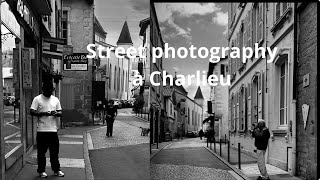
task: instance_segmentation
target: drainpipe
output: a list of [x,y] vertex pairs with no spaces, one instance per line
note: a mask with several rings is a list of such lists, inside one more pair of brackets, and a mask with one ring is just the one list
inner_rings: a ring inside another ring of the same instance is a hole
[[[296,125],[296,92],[297,91],[293,90],[292,99],[292,106],[291,110],[292,114],[291,113],[292,119],[292,159],[291,166],[292,164],[291,174],[294,175],[296,174],[296,132],[297,134]],[[297,14],[297,4],[298,3],[294,2],[294,12],[293,10],[294,18],[294,40],[293,55],[294,53],[293,60],[293,87],[297,87],[296,82],[296,72],[298,59],[298,26],[297,19],[298,21]]]

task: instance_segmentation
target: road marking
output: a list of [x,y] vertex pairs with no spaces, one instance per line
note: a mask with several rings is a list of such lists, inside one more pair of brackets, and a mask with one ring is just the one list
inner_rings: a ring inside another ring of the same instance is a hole
[[82,139],[83,137],[83,135],[69,135],[65,134],[63,135],[59,135],[59,137],[70,138],[77,138]]
[[68,145],[68,144],[72,145],[79,144],[83,144],[83,142],[75,141],[59,141],[60,144],[63,144]]
[[88,146],[88,150],[92,150],[93,149],[93,145],[91,135],[90,133],[87,133],[87,138]]

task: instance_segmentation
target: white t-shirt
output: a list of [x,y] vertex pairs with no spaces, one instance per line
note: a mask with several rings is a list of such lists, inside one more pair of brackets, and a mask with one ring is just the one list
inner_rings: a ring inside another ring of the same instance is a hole
[[[32,103],[31,105],[31,109],[41,112],[45,112],[52,111],[62,110],[59,99],[56,97],[52,95],[48,98],[41,94],[34,98]],[[43,117],[39,117],[37,124],[37,131],[40,132],[57,132],[57,122],[58,118],[55,116],[41,116]]]

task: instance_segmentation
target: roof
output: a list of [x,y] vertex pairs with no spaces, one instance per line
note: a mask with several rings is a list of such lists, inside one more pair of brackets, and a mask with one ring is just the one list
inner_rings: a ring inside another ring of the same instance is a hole
[[102,26],[96,16],[94,16],[94,23],[95,27],[94,25],[95,31],[100,31],[98,32],[103,34],[103,35],[107,34],[107,33]]
[[131,44],[131,45],[133,44],[129,30],[127,23],[127,21],[125,21],[120,34],[119,38],[117,42],[117,46],[119,44]]
[[199,86],[195,95],[194,99],[204,99],[200,86]]
[[163,93],[164,97],[168,97],[172,96],[173,90],[170,86],[167,86],[163,88]]

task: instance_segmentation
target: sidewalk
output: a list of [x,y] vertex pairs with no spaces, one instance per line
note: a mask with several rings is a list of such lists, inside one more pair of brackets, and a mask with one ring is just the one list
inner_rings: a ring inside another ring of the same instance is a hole
[[[58,131],[59,138],[60,142],[60,147],[59,158],[61,169],[65,174],[64,179],[73,180],[86,180],[85,169],[85,165],[83,155],[83,132],[97,127],[98,126],[85,126],[81,127],[67,127]],[[43,179],[38,177],[37,168],[37,151],[35,148],[26,158],[27,163],[17,175],[13,180],[26,180]],[[49,177],[46,179],[57,179],[60,177],[53,176],[53,173],[51,169],[49,155],[49,149],[46,155],[47,159],[46,164],[47,162],[46,171]]]
[[[239,171],[238,161],[239,163],[238,154],[238,150],[233,147],[230,147],[230,160],[228,163],[228,149],[227,144],[223,143],[221,143],[221,155],[223,156],[220,156],[220,147],[219,142],[215,144],[216,148],[214,150],[214,144],[213,142],[210,148],[210,142],[208,148],[208,149],[212,151],[213,154],[222,159],[231,166],[233,166],[233,168],[237,168]],[[257,165],[257,161],[256,158],[248,155],[243,152],[242,151],[240,156],[241,162],[241,167],[240,171],[248,178],[252,180],[256,180],[260,174],[260,172]],[[267,164],[267,171],[271,180],[301,180],[300,178],[293,176],[287,172],[277,167]],[[207,144],[204,145],[207,146]]]

